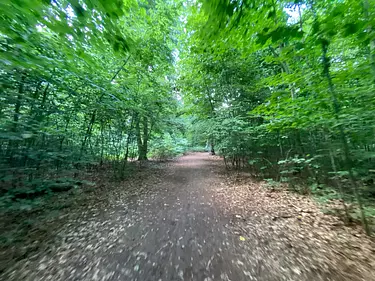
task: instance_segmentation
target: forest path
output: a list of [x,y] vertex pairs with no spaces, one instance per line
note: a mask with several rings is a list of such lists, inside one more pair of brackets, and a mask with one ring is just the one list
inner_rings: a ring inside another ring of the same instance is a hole
[[[229,202],[229,197],[222,196],[227,192],[235,192],[225,182],[221,161],[204,153],[194,153],[174,161],[154,177],[142,179],[146,192],[134,196],[124,195],[120,189],[113,193],[112,203],[104,207],[92,206],[82,213],[80,217],[64,226],[59,234],[60,242],[46,252],[37,254],[20,263],[6,273],[7,280],[95,281],[136,280],[140,281],[153,280],[157,281],[188,280],[206,281],[221,280],[233,281],[250,280],[358,280],[350,271],[342,273],[340,267],[342,256],[336,255],[333,262],[329,255],[330,264],[321,263],[325,254],[315,252],[313,246],[303,242],[301,247],[285,238],[289,230],[279,230],[278,222],[265,206],[265,212],[255,213],[253,217],[239,215],[227,209],[232,203],[241,209],[241,198],[233,198],[234,202]],[[267,198],[263,193],[257,194],[272,202],[273,198]]]

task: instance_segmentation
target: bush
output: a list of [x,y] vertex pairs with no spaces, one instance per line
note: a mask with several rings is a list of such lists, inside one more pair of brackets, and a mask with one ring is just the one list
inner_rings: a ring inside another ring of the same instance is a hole
[[150,158],[152,158],[158,160],[165,160],[176,157],[180,155],[181,155],[187,151],[187,143],[186,139],[182,138],[173,138],[169,135],[165,135],[157,138],[152,141],[150,146],[149,153]]

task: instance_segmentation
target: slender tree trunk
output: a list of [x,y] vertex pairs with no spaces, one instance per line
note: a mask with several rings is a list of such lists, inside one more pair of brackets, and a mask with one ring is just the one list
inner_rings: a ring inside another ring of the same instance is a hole
[[92,131],[96,118],[96,109],[91,116],[91,118],[86,130],[86,132],[83,140],[81,144],[79,159],[80,161],[82,157],[85,150],[86,144],[91,135]]
[[[80,154],[79,156],[79,160],[81,159],[85,150],[86,145],[91,135],[92,131],[95,121],[96,121],[97,109],[96,109],[92,112],[90,122],[87,128],[85,136],[81,144]],[[129,60],[130,56],[128,56],[128,58],[124,61],[123,65],[119,68],[111,79],[111,82],[115,81],[114,80],[125,66]],[[100,96],[97,102],[100,103],[105,93],[103,92]]]
[[147,160],[148,144],[149,133],[148,128],[148,119],[147,117],[143,117],[142,120],[143,132],[143,136],[142,136],[140,127],[139,123],[140,125],[141,120],[138,120],[138,125],[137,129],[138,133],[137,132],[138,146],[138,160],[142,161]]
[[329,90],[331,97],[333,106],[334,116],[338,125],[341,142],[343,146],[345,166],[349,174],[349,179],[353,188],[354,194],[356,198],[359,207],[361,219],[362,224],[366,232],[366,234],[370,235],[370,231],[367,220],[365,215],[361,196],[353,173],[352,166],[352,161],[350,156],[350,152],[347,140],[347,137],[340,119],[340,113],[341,109],[338,102],[335,90],[333,85],[332,78],[330,74],[330,62],[327,54],[328,50],[329,43],[326,39],[322,39],[322,50],[323,68],[323,72],[328,83]]
[[[138,113],[137,115],[136,126],[136,132],[138,151],[138,160],[141,161],[147,160],[148,131],[148,122],[147,117],[140,117]],[[143,128],[141,130],[141,126],[142,124]],[[143,135],[142,137],[142,133],[143,131]]]
[[280,131],[278,131],[278,140],[280,152],[280,158],[283,158],[283,149],[282,140],[280,135]]
[[130,131],[129,130],[126,142],[126,149],[124,157],[124,163],[127,163],[129,156],[129,148],[131,136],[132,132]]
[[[344,191],[342,186],[340,182],[335,178],[335,183],[339,190],[343,207],[344,207],[345,216],[344,221],[345,219],[345,224],[348,224],[350,218],[347,206],[344,200]],[[337,170],[333,154],[331,147],[329,145],[329,152],[331,164],[334,174],[337,175]]]
[[[13,123],[10,131],[16,134],[19,128],[19,119],[21,106],[24,92],[24,85],[25,75],[21,73],[21,78],[19,82],[18,93],[17,98],[15,102],[13,117]],[[12,167],[16,166],[16,160],[14,156],[15,153],[17,149],[17,140],[9,140],[8,147],[8,152],[7,152],[9,159],[10,166]]]
[[144,154],[143,158],[146,160],[147,160],[148,144],[149,136],[148,119],[149,118],[145,117],[143,119],[143,154]]
[[103,166],[104,156],[104,121],[101,122],[100,133],[100,141],[101,145],[100,152],[101,150],[100,157],[100,166]]
[[128,162],[129,154],[129,148],[132,136],[133,127],[134,121],[134,116],[132,116],[131,119],[131,123],[129,129],[127,133],[126,145],[125,149],[125,153],[123,161],[123,163],[121,171],[122,176],[123,178],[123,176],[127,162]]
[[211,152],[210,150],[211,155],[215,155],[216,153],[215,152],[215,148],[214,139],[215,138],[211,137],[210,148],[211,146]]

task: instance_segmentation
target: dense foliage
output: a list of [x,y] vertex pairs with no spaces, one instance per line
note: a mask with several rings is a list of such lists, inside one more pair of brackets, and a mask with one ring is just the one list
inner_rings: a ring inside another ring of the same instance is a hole
[[201,140],[208,139],[224,158],[228,167],[249,169],[256,175],[274,182],[285,182],[298,191],[320,193],[329,198],[355,199],[359,208],[359,217],[367,229],[365,213],[372,211],[368,207],[375,194],[374,144],[375,130],[375,2],[371,0],[320,1],[308,0],[285,1],[263,0],[229,1],[214,0],[191,4],[180,66],[181,78],[180,82],[185,94],[185,101],[197,114],[196,127],[206,126],[207,130],[197,132]]
[[68,189],[80,182],[80,172],[84,169],[97,169],[110,164],[116,177],[123,177],[129,159],[147,160],[148,146],[153,134],[167,133],[164,128],[176,125],[170,122],[179,106],[174,91],[174,47],[178,28],[177,15],[179,4],[172,1],[103,1],[99,0],[73,1],[6,0],[1,2],[1,55],[0,138],[1,193],[8,201],[23,198],[30,198],[53,191]]
[[[256,176],[271,182],[286,182],[295,190],[353,202],[363,224],[367,230],[366,216],[375,197],[375,142],[375,4],[374,0],[246,0],[238,1],[216,0],[187,1],[159,0],[17,0],[3,0],[0,4],[2,25],[0,31],[1,56],[0,133],[0,192],[4,202],[33,197],[54,191],[68,189],[78,183],[83,170],[110,167],[113,176],[123,179],[129,160],[165,159],[181,154],[189,147],[199,150],[203,148],[221,154],[228,168],[247,169]],[[347,219],[353,215],[344,203]]]

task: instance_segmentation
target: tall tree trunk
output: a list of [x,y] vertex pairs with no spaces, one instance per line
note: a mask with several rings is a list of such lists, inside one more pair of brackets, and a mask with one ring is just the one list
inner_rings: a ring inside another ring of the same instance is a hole
[[[344,217],[345,224],[348,224],[350,219],[350,218],[347,206],[344,200],[344,191],[342,186],[340,182],[335,178],[335,180],[334,181],[339,190],[343,207],[344,208],[345,218]],[[333,154],[330,144],[329,147],[329,153],[331,164],[331,166],[336,176],[337,174],[337,170]]]
[[[148,123],[147,117],[140,117],[138,113],[137,115],[136,126],[136,132],[138,151],[138,160],[141,161],[147,160],[147,152],[148,132],[148,126],[147,121]],[[142,124],[143,128],[140,128]],[[142,137],[142,133],[143,131],[143,135]]]
[[[79,156],[79,160],[81,159],[85,150],[87,142],[90,139],[93,127],[96,120],[97,111],[99,110],[95,109],[92,113],[91,115],[90,122],[87,128],[85,136],[81,144],[80,154]],[[125,66],[129,60],[130,58],[130,56],[129,55],[125,61],[124,61],[123,65],[119,68],[111,79],[111,82],[115,81],[114,80]],[[101,95],[100,95],[98,100],[97,103],[100,103],[102,100],[105,94],[103,91]]]
[[86,147],[86,144],[90,137],[92,132],[93,127],[95,123],[96,117],[96,109],[92,114],[90,120],[89,124],[88,124],[84,138],[81,144],[79,159],[80,161],[82,157]]
[[[147,160],[148,144],[149,133],[148,128],[148,119],[147,117],[143,117],[141,121],[141,117],[139,117],[138,119],[137,117],[136,132],[137,136],[138,154],[138,160],[141,161]],[[143,128],[141,130],[141,123]],[[142,137],[142,133],[143,131],[143,135]]]
[[211,149],[210,153],[211,155],[215,155],[216,153],[215,152],[215,148],[214,139],[215,138],[211,137],[210,145]]
[[104,121],[101,122],[100,131],[100,141],[101,145],[100,150],[101,151],[100,154],[100,166],[104,165],[103,164],[104,158]]
[[143,152],[145,160],[147,160],[148,146],[149,134],[148,119],[149,118],[145,117],[143,119]]
[[[24,85],[25,75],[21,73],[21,78],[19,82],[17,99],[16,99],[14,108],[13,119],[13,123],[10,131],[16,134],[19,128],[18,124],[19,122],[20,111],[24,92]],[[11,166],[16,166],[15,153],[17,149],[17,140],[9,140],[8,147],[7,155]]]
[[132,116],[131,119],[131,123],[129,129],[127,133],[126,145],[125,149],[125,153],[123,161],[122,170],[121,168],[122,177],[125,170],[126,165],[128,161],[129,155],[129,148],[132,137],[132,133],[134,124],[134,116]]
[[349,175],[349,179],[351,183],[353,190],[355,196],[359,207],[361,219],[362,224],[365,230],[368,235],[370,234],[370,230],[368,224],[364,211],[362,200],[357,183],[354,176],[352,166],[352,161],[350,155],[350,150],[348,145],[347,136],[344,130],[342,123],[340,119],[340,113],[341,109],[335,92],[330,71],[330,61],[328,55],[327,56],[329,42],[323,38],[321,42],[322,48],[323,72],[326,79],[327,79],[329,90],[331,96],[334,114],[334,116],[338,125],[339,133],[344,153],[344,157],[345,165]]

